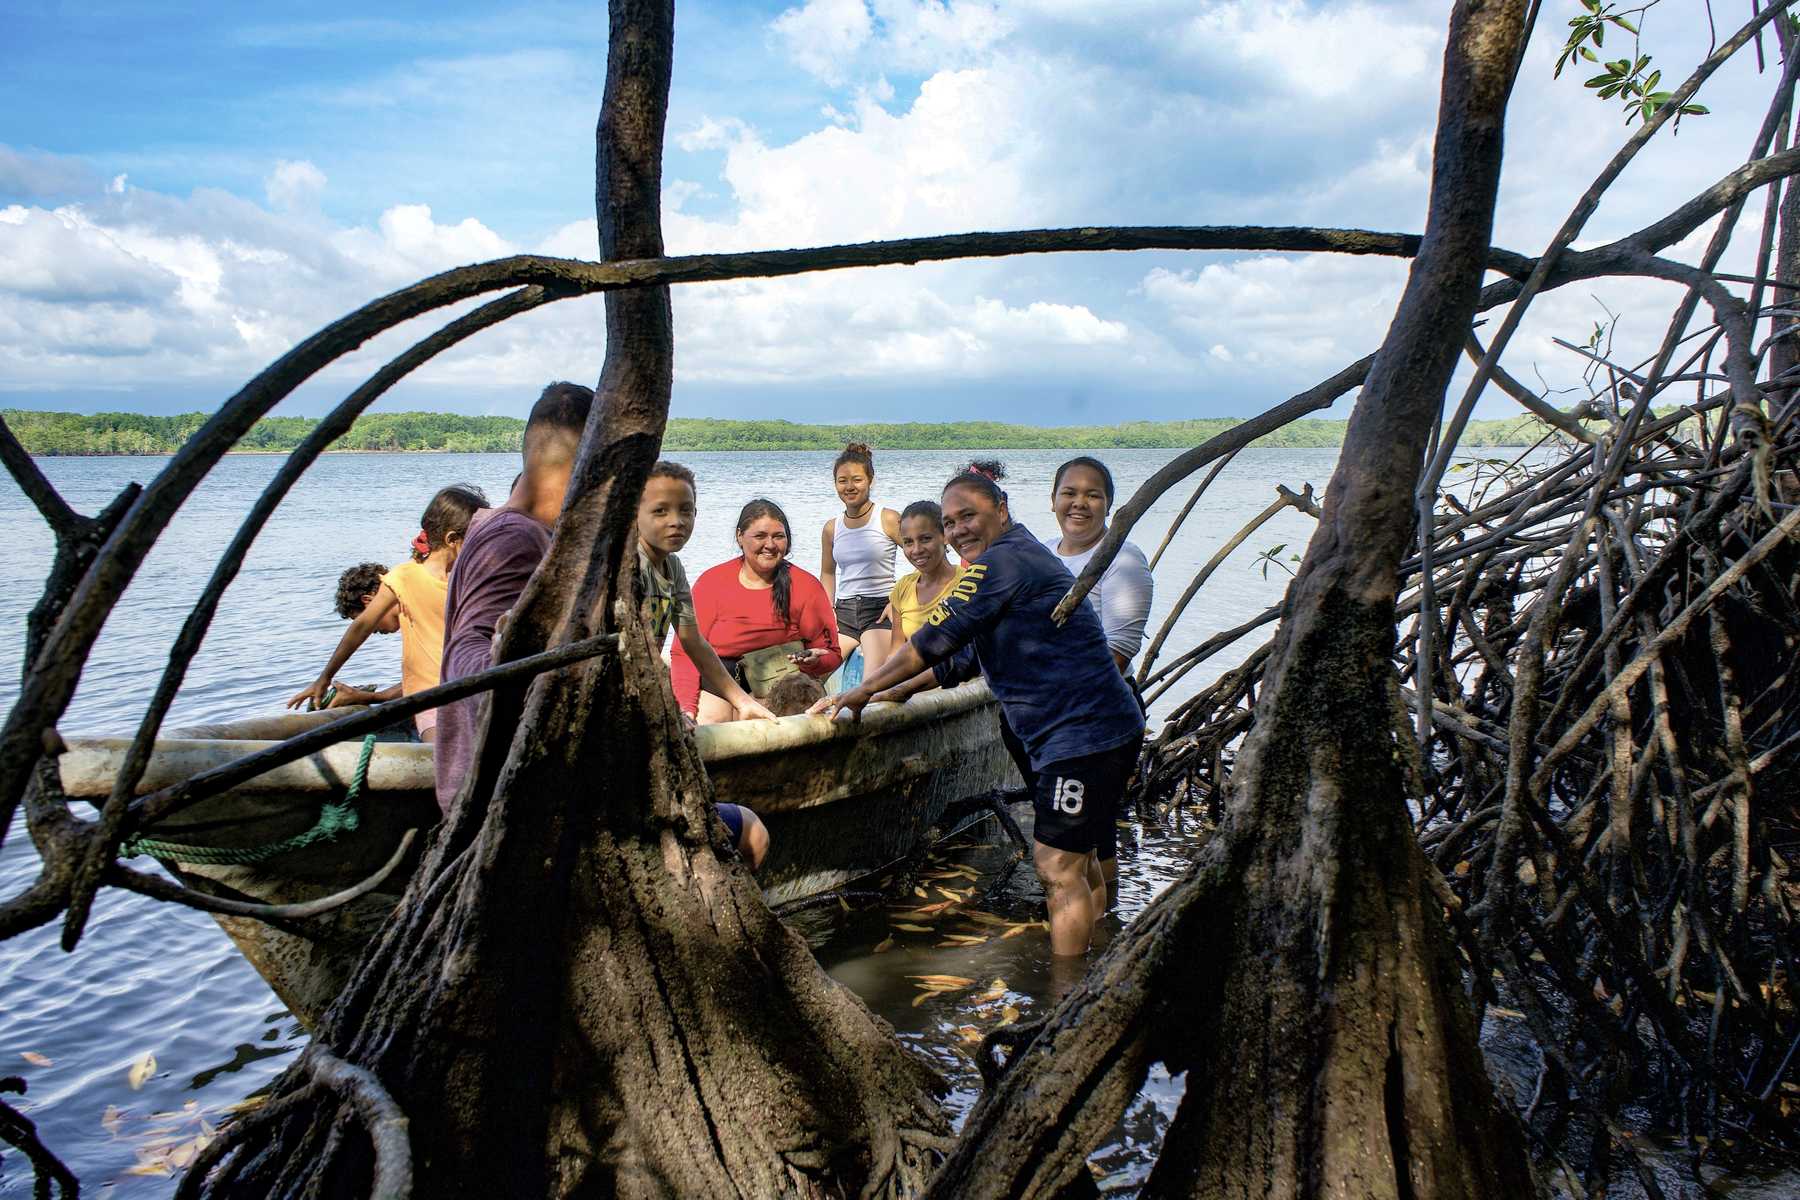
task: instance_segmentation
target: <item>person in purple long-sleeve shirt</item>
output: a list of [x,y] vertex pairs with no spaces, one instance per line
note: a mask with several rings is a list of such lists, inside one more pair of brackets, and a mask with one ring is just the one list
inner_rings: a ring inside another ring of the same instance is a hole
[[[549,384],[529,414],[523,441],[524,468],[503,507],[478,511],[471,520],[448,582],[441,678],[445,683],[491,667],[497,630],[504,616],[513,608],[550,546],[553,526],[560,514],[594,394],[583,385],[563,382]],[[439,707],[436,742],[436,795],[441,810],[447,815],[473,765],[483,694]],[[715,806],[738,848],[753,865],[758,855],[750,851],[766,846],[766,837],[755,814],[735,804]]]
[[[560,513],[594,393],[578,384],[558,382],[547,387],[530,412],[523,441],[524,468],[503,507],[478,511],[472,518],[448,582],[441,679],[445,682],[480,672],[492,665],[495,635],[502,617],[513,607],[550,546],[553,525]],[[473,762],[482,695],[445,704],[438,711],[436,788],[439,807],[447,814]]]

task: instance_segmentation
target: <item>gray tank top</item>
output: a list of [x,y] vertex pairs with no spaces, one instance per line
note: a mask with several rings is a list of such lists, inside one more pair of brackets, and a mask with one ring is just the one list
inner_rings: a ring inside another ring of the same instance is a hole
[[835,520],[832,549],[836,572],[835,594],[839,598],[874,596],[887,597],[895,582],[896,547],[881,527],[880,508],[873,508],[866,524],[859,528],[847,526],[842,515]]

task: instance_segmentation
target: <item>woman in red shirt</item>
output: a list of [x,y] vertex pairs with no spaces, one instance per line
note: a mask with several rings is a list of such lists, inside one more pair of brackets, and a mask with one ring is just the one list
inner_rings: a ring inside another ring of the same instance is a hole
[[[788,561],[792,530],[782,509],[769,499],[756,499],[743,507],[735,529],[741,556],[704,571],[691,585],[700,632],[731,671],[744,654],[789,642],[801,642],[805,649],[789,657],[803,673],[823,679],[842,663],[835,618],[819,579]],[[697,669],[677,641],[671,652],[672,683],[680,706],[702,725],[733,720],[733,710],[723,699],[703,690]]]

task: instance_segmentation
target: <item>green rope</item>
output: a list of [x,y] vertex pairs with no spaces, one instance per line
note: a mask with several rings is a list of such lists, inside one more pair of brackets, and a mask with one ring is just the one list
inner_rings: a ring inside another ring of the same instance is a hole
[[127,857],[146,855],[179,862],[208,865],[256,865],[276,857],[336,839],[339,835],[355,831],[359,824],[358,800],[365,783],[369,764],[377,739],[375,734],[369,734],[363,740],[360,756],[350,785],[341,798],[327,801],[321,807],[318,819],[311,828],[271,844],[247,847],[208,847],[158,840],[141,836],[128,839],[121,848]]

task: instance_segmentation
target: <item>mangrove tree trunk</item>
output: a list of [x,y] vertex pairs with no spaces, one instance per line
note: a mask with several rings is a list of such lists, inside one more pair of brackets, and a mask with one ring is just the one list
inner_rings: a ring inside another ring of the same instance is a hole
[[1187,876],[1153,905],[1017,1054],[972,1115],[963,1140],[932,1187],[933,1196],[1053,1196],[1072,1182],[1155,1060],[1186,1076],[1186,1091],[1144,1195],[1508,1199],[1533,1194],[1531,1171],[1513,1119],[1497,1104],[1484,1071],[1455,949],[1404,806],[1418,790],[1409,734],[1397,717],[1394,618],[1398,566],[1412,536],[1414,504],[1426,443],[1476,306],[1500,174],[1505,106],[1525,34],[1524,0],[1461,0],[1450,18],[1427,229],[1394,322],[1367,375],[1313,540],[1286,597],[1253,727],[1239,756],[1223,829]]
[[[606,359],[597,400],[553,545],[502,637],[502,661],[616,629],[621,650],[490,695],[479,761],[402,903],[325,1019],[311,1051],[281,1080],[262,1117],[240,1122],[234,1142],[206,1162],[213,1195],[347,1195],[382,1189],[409,1145],[413,1190],[434,1196],[890,1194],[911,1191],[945,1139],[930,1072],[769,913],[751,876],[729,856],[700,761],[675,708],[662,663],[637,612],[635,500],[660,447],[672,382],[672,323],[666,287],[608,293]],[[597,205],[602,254],[608,260],[661,257],[660,167],[674,28],[668,0],[612,0],[606,91],[598,133]],[[397,1148],[358,1087],[405,1115]]]

